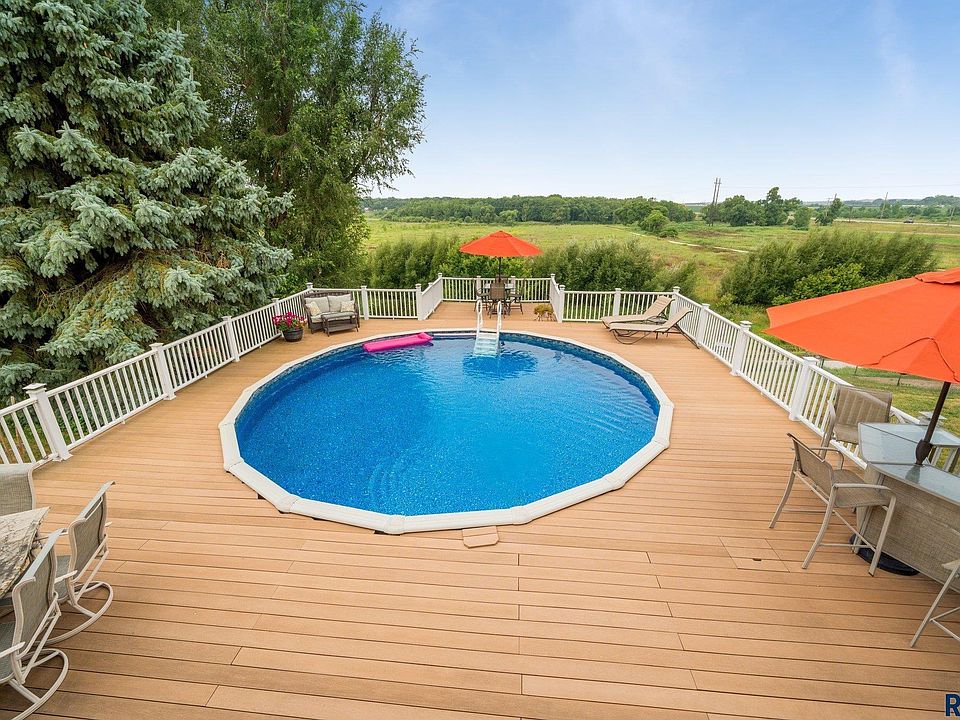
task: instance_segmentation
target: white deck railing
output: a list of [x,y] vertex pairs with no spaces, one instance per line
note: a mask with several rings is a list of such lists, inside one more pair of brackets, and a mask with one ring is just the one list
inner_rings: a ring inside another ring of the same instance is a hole
[[[304,294],[314,289],[311,283],[307,289],[235,317],[226,317],[213,326],[167,344],[154,343],[147,352],[50,391],[39,383],[24,388],[29,398],[0,410],[0,464],[67,459],[71,449],[163,399],[174,399],[176,392],[280,336],[272,324],[272,316],[289,312],[304,314]],[[557,321],[595,322],[605,315],[629,315],[643,312],[659,295],[672,294],[671,314],[688,307],[692,311],[681,322],[681,327],[698,345],[731,369],[731,375],[739,376],[786,411],[791,418],[822,434],[827,418],[827,410],[837,386],[849,384],[817,366],[815,359],[800,357],[752,333],[749,321],[737,323],[682,295],[678,287],[669,293],[622,291],[569,291],[552,276],[548,278],[512,278],[524,302],[550,303]],[[451,278],[440,275],[425,288],[399,289],[344,288],[336,289],[355,298],[363,318],[403,318],[427,320],[443,301],[475,302],[481,288],[493,278]],[[915,424],[918,420],[894,408],[893,420]],[[842,448],[849,457],[860,462],[850,448]]]

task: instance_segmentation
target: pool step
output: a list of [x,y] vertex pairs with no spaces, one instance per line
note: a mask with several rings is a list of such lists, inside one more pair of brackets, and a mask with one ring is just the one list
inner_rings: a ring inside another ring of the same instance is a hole
[[499,336],[498,332],[481,330],[477,332],[474,350],[474,355],[481,355],[492,356],[497,354],[499,343]]

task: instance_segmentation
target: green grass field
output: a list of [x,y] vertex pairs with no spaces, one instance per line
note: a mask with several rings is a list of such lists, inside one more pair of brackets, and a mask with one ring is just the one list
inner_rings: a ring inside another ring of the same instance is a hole
[[[765,241],[778,239],[801,240],[807,233],[787,227],[748,227],[734,228],[723,225],[709,226],[699,221],[678,224],[678,238],[661,238],[644,233],[635,226],[584,224],[519,223],[509,226],[447,222],[410,222],[386,221],[374,216],[367,217],[371,231],[369,248],[396,239],[426,239],[433,235],[465,242],[502,228],[543,248],[562,246],[569,243],[632,238],[670,263],[694,261],[700,270],[696,296],[704,302],[715,302],[720,276],[740,257]],[[942,267],[960,266],[960,225],[921,223],[908,224],[892,221],[842,221],[842,226],[873,231],[881,234],[910,233],[936,244]],[[934,408],[938,390],[930,385],[896,384],[895,376],[878,377],[874,374],[842,370],[834,372],[855,385],[893,390],[895,406],[911,414]],[[751,320],[761,333],[768,323],[764,307],[738,307],[721,309],[731,320]],[[944,426],[960,434],[960,409],[952,397],[945,410]]]

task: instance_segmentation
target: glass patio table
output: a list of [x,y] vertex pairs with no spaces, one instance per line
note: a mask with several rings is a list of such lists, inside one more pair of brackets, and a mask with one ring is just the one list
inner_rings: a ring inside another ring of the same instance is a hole
[[50,508],[44,507],[28,511],[0,516],[0,596],[7,594],[17,582],[32,559],[33,552],[40,525]]
[[[860,453],[867,465],[867,482],[875,482],[889,486],[895,494],[897,500],[889,530],[884,545],[884,553],[928,576],[941,582],[947,577],[942,564],[960,558],[960,477],[927,462],[917,466],[914,455],[916,446],[926,430],[925,426],[887,423],[862,423],[859,427]],[[960,448],[960,437],[938,428],[931,439],[935,447]],[[870,514],[865,532],[867,539],[874,543],[883,520],[883,512]]]

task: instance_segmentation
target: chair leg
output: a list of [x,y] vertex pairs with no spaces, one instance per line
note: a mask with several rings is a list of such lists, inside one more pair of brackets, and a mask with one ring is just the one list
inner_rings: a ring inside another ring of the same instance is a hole
[[[76,603],[68,603],[73,610],[86,617],[82,623],[68,631],[55,637],[50,638],[47,642],[52,645],[59,643],[79,633],[97,621],[107,611],[111,604],[114,596],[114,592],[112,586],[102,580],[89,586],[85,591],[83,596],[78,597]],[[92,611],[85,608],[78,602],[90,592],[101,588],[106,588],[107,592],[107,596],[102,605],[97,611]]]
[[960,571],[960,565],[951,572],[940,591],[936,597],[917,630],[910,643],[910,647],[914,647],[919,638],[926,626],[929,623],[941,601]]
[[67,674],[69,667],[69,662],[67,657],[59,648],[51,651],[48,655],[39,659],[36,665],[42,665],[56,658],[60,658],[62,662],[62,668],[59,674],[47,691],[40,697],[24,686],[12,679],[9,684],[15,691],[31,702],[31,706],[15,716],[10,720],[23,720],[31,715],[43,705],[61,686]]
[[831,494],[821,526],[818,534],[805,559],[802,564],[802,569],[807,569],[816,551],[821,544],[829,526],[834,508],[836,491],[834,489]]
[[794,482],[796,467],[796,462],[794,462],[782,498],[769,525],[770,528],[774,528],[790,496]]
[[869,571],[870,576],[874,575],[880,558],[882,553],[882,549],[889,526],[891,522],[896,501],[895,497],[891,496],[889,504],[884,508],[885,514],[884,521],[879,535],[877,540],[873,558]]

